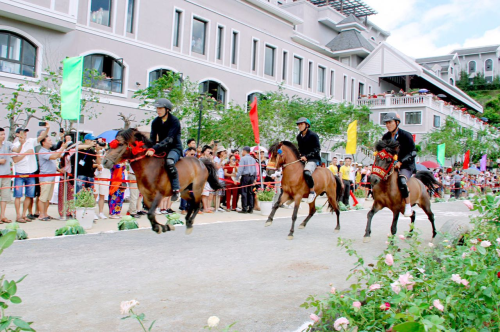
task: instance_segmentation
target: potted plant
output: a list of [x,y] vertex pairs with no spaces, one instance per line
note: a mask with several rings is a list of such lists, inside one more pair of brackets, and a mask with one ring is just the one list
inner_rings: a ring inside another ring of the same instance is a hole
[[261,214],[266,216],[269,215],[272,209],[272,202],[275,192],[270,188],[265,188],[263,189],[258,189],[256,194],[260,204]]
[[91,229],[93,225],[93,222],[95,214],[94,210],[96,203],[92,189],[88,188],[82,188],[79,192],[74,195],[75,199],[68,202],[68,207],[69,211],[74,211],[77,219],[80,225],[85,229]]
[[449,188],[445,188],[444,193],[444,199],[447,200],[451,197],[451,192]]

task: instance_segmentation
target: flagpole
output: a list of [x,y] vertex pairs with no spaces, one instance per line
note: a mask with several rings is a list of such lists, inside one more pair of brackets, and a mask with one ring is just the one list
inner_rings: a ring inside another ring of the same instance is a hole
[[[260,180],[261,189],[263,189],[263,176],[262,167],[261,152],[260,154],[261,150],[260,143],[258,144],[259,161]],[[260,142],[260,138],[259,141]]]
[[77,120],[77,125],[76,140],[76,144],[75,161],[75,165],[74,184],[74,199],[76,203],[76,191],[77,185],[78,169],[79,161],[78,163],[78,158],[79,138],[79,131],[80,119],[80,115],[78,115]]

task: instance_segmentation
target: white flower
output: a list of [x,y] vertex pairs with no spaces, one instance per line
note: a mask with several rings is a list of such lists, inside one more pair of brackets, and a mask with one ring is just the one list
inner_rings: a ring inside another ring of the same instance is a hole
[[464,258],[468,255],[464,252],[462,255],[462,259],[466,259]]
[[452,274],[451,280],[459,284],[460,284],[462,279],[461,278],[459,274]]
[[478,240],[476,239],[472,239],[469,241],[473,244],[477,244],[478,242]]
[[392,290],[397,294],[399,294],[401,290],[401,287],[399,282],[397,281],[391,284],[391,286]]
[[425,269],[421,268],[417,268],[417,270],[423,274],[425,273]]
[[381,285],[379,284],[373,284],[369,286],[369,290],[372,291],[378,289],[382,288],[381,287]]
[[500,243],[500,238],[497,238],[496,240],[499,245]]
[[500,250],[498,249],[496,249],[498,255],[500,258]]
[[434,244],[432,243],[428,243],[428,246],[432,248],[433,246],[434,248]]
[[129,314],[130,310],[132,310],[135,306],[139,305],[139,302],[135,300],[130,300],[132,301],[122,301],[120,305],[121,313],[122,315],[126,315]]
[[480,245],[485,248],[489,247],[490,245],[491,247],[491,242],[486,240],[484,241],[482,241]]
[[348,319],[344,317],[341,317],[336,320],[335,319],[334,325],[334,329],[337,331],[345,330],[347,327],[347,326],[349,323]]
[[213,328],[213,327],[217,327],[220,321],[220,319],[216,316],[212,316],[208,318],[207,323],[208,327]]
[[405,240],[405,236],[403,235],[401,235],[397,236],[401,239],[399,240]]

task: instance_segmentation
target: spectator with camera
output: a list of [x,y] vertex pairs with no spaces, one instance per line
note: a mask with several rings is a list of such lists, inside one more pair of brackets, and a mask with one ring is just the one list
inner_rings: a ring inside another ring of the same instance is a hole
[[97,140],[91,133],[84,135],[84,145],[79,148],[78,157],[76,161],[76,152],[71,158],[71,162],[74,175],[77,170],[77,180],[75,188],[75,194],[79,192],[83,188],[89,188],[93,189],[95,174],[95,170],[101,162],[101,157],[96,153],[101,151],[102,146],[97,144]]

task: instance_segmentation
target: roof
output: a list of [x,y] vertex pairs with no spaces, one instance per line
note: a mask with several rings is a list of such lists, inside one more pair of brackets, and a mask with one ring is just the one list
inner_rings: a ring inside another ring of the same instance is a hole
[[373,45],[364,37],[361,34],[358,30],[350,29],[352,30],[346,30],[341,32],[331,41],[325,46],[333,51],[333,52],[346,50],[363,48],[369,51],[373,51],[375,49]]
[[491,53],[495,52],[499,49],[500,45],[492,45],[490,46],[486,46],[476,47],[457,49],[452,51],[451,54],[455,54],[462,55],[480,53]]
[[342,20],[338,23],[336,24],[338,25],[352,23],[360,23],[358,19],[353,15],[351,14]]
[[377,12],[367,5],[361,0],[307,0],[316,6],[320,7],[329,5],[338,11],[345,15],[349,15],[351,14],[357,17],[362,17],[377,14]]
[[435,62],[439,62],[452,61],[455,56],[455,54],[450,54],[448,55],[436,56],[432,57],[420,58],[416,59],[415,61],[420,64],[424,63]]

